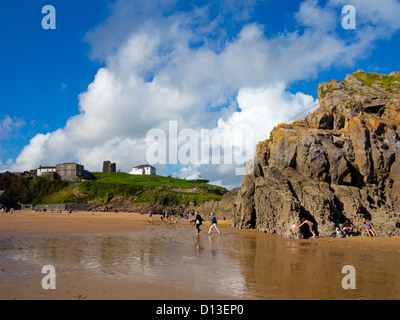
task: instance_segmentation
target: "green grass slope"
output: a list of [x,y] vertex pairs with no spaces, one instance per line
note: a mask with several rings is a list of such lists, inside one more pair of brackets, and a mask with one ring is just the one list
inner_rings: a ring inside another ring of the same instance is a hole
[[47,195],[37,199],[36,204],[82,203],[88,203],[99,206],[106,204],[114,204],[126,207],[133,206],[144,203],[158,203],[162,205],[186,205],[190,203],[199,204],[212,200],[220,201],[223,194],[227,192],[226,188],[205,184],[197,185],[199,187],[195,192],[193,189],[194,184],[186,180],[169,177],[157,176],[139,176],[126,173],[94,173],[95,179],[70,185]]

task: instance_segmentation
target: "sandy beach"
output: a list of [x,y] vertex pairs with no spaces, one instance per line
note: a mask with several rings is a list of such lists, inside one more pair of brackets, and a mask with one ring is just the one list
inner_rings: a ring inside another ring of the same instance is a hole
[[[153,223],[148,222],[148,216],[132,213],[77,212],[73,213],[36,213],[32,211],[18,211],[14,214],[0,214],[0,234],[3,246],[0,250],[0,299],[6,300],[17,299],[89,299],[200,300],[204,299],[233,300],[248,297],[252,299],[302,299],[301,297],[320,299],[342,298],[347,299],[371,298],[376,299],[400,299],[400,281],[397,270],[400,259],[400,238],[380,238],[354,237],[344,239],[332,238],[322,238],[303,240],[286,239],[279,236],[262,234],[254,230],[233,230],[229,228],[230,221],[219,221],[222,237],[216,234],[206,237],[210,222],[204,222],[202,235],[196,237],[194,228],[188,223],[159,223],[159,216],[153,216]],[[356,265],[360,279],[357,292],[347,292],[340,288],[340,280],[343,276],[339,271],[338,261]],[[57,276],[57,290],[43,290],[40,284],[44,276],[41,272],[41,264],[60,264]],[[376,274],[376,283],[385,282],[370,296],[366,293],[370,288],[368,283],[362,291],[364,274],[373,279],[375,270],[379,271],[380,262],[386,269],[384,275]],[[140,252],[141,263],[136,268],[147,265],[146,278],[132,272],[131,266],[137,259],[136,252]],[[113,275],[108,265],[118,266],[105,259],[115,254],[117,260],[122,256],[119,277]],[[303,275],[310,285],[301,292],[297,292],[294,278]],[[214,271],[225,277],[218,287],[214,287],[214,281],[209,281],[207,274]],[[175,259],[183,275],[172,280],[168,273],[174,272],[174,262],[164,262]],[[104,255],[98,267],[82,270],[81,265],[90,265],[100,255]],[[136,248],[129,256],[126,252],[129,248],[146,241],[150,243]],[[98,253],[91,249],[107,238],[107,246],[99,248]],[[202,275],[191,282],[195,268],[202,268]],[[163,241],[177,242],[169,251],[170,244],[158,248]],[[78,258],[74,257],[79,246],[84,250]],[[150,265],[146,256],[157,257],[154,263]],[[287,287],[278,285],[273,281],[287,281]],[[321,262],[321,270],[315,269],[316,260]],[[184,249],[179,246],[183,242],[191,242]],[[317,284],[324,284],[325,289],[316,289]],[[335,286],[334,290],[328,290],[330,281]],[[50,249],[46,247],[48,241],[55,245]],[[92,255],[91,259],[83,263],[84,257]],[[74,272],[68,267],[79,265]],[[167,270],[166,274],[160,276],[160,270]],[[328,276],[330,271],[335,272],[333,277]],[[179,261],[181,255],[187,260]],[[71,250],[73,241],[78,241]],[[160,269],[155,268],[159,260]],[[69,241],[63,243],[64,236]],[[181,281],[182,277],[189,280]],[[66,253],[61,256],[64,249]]]
[[[56,290],[48,291],[38,289],[43,275],[40,270],[27,263],[20,261],[16,263],[5,258],[0,255],[0,299],[7,300],[55,299],[60,300],[100,299],[131,300],[157,300],[166,298],[172,300],[181,299],[200,300],[213,298],[218,299],[234,299],[228,296],[208,293],[200,294],[177,289],[171,286],[167,286],[137,282],[132,283],[117,279],[97,278],[79,276],[57,278],[59,287],[70,287],[67,291]],[[0,214],[0,235],[7,236],[31,235],[88,234],[100,234],[127,233],[142,230],[154,224],[159,225],[160,215],[154,215],[151,224],[147,215],[143,214],[121,212],[117,213],[109,212],[74,212],[70,214],[66,212],[58,213],[52,212],[16,211],[16,214]],[[229,221],[223,221],[219,223],[221,231],[228,229]]]
[[24,234],[70,234],[93,233],[102,233],[125,232],[136,231],[144,228],[148,223],[148,216],[144,215],[129,213],[95,212],[92,216],[92,212],[77,212],[69,213],[65,212],[59,213],[51,212],[17,211],[15,214],[4,214],[0,215],[0,234],[7,234],[11,235]]

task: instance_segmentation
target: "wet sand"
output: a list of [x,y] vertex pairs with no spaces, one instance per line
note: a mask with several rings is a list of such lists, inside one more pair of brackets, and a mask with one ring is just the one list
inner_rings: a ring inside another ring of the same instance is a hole
[[[228,221],[218,221],[223,236],[206,234],[211,223],[206,222],[202,227],[203,233],[197,238],[194,227],[187,223],[159,223],[159,216],[153,216],[153,223],[149,223],[147,215],[127,213],[97,213],[93,215],[89,212],[67,213],[35,213],[31,211],[18,211],[14,214],[0,214],[0,299],[133,299],[156,300],[225,300],[248,299],[400,299],[400,278],[398,270],[400,259],[400,239],[396,237],[390,238],[378,238],[356,237],[342,239],[326,238],[303,240],[286,239],[279,236],[262,234],[254,230],[231,230]],[[43,290],[41,286],[42,275],[41,268],[49,264],[55,266],[57,271],[57,290]],[[340,283],[344,276],[341,272],[343,265],[353,265],[357,272],[357,290],[344,290]]]
[[70,214],[66,212],[59,213],[51,212],[39,213],[32,211],[16,211],[16,214],[0,214],[0,234],[7,234],[11,235],[22,234],[70,234],[93,233],[104,233],[125,232],[141,230],[148,222],[148,216],[146,215],[127,213],[95,212],[92,216],[92,212],[74,212]]
[[[42,290],[41,285],[42,278],[46,275],[41,273],[41,267],[24,261],[15,261],[2,256],[0,251],[0,300],[24,300],[41,299],[64,300],[77,300],[84,299],[99,300],[103,299],[112,300],[195,300],[215,299],[226,300],[235,298],[227,295],[204,292],[202,293],[178,289],[173,286],[145,282],[102,277],[93,277],[89,274],[76,272],[72,275],[65,271],[61,277],[57,276],[57,288],[69,288],[65,290]],[[160,225],[160,215],[154,215],[151,223],[147,215],[132,213],[94,212],[74,212],[70,214],[66,212],[59,213],[51,212],[41,213],[27,211],[18,211],[14,214],[0,214],[0,236],[54,235],[122,234],[144,230],[149,226]],[[220,222],[220,230],[228,230],[229,221]],[[173,223],[162,223],[167,229]]]

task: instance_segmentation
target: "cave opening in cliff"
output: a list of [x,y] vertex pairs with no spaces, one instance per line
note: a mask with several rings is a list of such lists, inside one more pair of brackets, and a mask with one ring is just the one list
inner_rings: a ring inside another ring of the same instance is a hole
[[384,108],[385,105],[375,105],[377,106],[372,106],[364,107],[364,112],[370,114],[376,114],[380,116],[383,114]]
[[[313,230],[317,236],[319,235],[318,228],[318,224],[314,217],[311,214],[311,213],[302,206],[300,208],[299,218],[301,223],[303,218],[313,223],[313,226],[314,230]],[[300,232],[303,236],[304,240],[305,239],[312,237],[312,234],[310,229],[309,228],[308,224],[304,224],[304,225],[300,227]]]

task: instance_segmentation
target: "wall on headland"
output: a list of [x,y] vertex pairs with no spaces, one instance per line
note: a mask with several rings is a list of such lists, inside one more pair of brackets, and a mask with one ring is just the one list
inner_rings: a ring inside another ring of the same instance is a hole
[[41,210],[45,209],[49,211],[56,210],[66,211],[70,210],[75,211],[87,211],[90,207],[89,205],[85,204],[50,204],[48,205],[44,204],[42,205],[36,205],[34,208],[34,210]]

